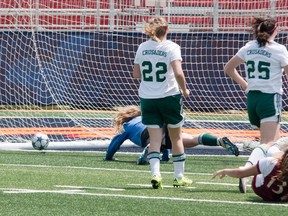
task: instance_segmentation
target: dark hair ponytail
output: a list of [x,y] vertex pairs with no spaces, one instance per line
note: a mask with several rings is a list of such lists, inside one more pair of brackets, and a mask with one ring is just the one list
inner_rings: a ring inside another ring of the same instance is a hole
[[254,17],[254,19],[252,25],[252,29],[256,38],[257,42],[258,42],[260,47],[262,47],[269,43],[268,39],[269,39],[272,34],[273,34],[277,27],[276,22],[276,20],[272,18],[266,18],[268,19],[258,17]]

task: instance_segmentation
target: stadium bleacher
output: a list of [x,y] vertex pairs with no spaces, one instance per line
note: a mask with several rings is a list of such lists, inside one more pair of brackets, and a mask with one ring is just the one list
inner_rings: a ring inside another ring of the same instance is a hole
[[[242,1],[236,0],[219,0],[218,2],[219,8],[232,9],[240,9],[247,10],[253,8],[268,8],[270,5],[270,0],[261,0],[263,1],[255,0],[240,0]],[[176,7],[214,7],[214,0],[196,0],[198,1],[192,0],[176,0],[171,3],[171,6]],[[284,2],[283,1],[276,1],[277,5],[281,4]]]
[[[121,0],[115,0],[113,11],[110,7],[110,0],[104,0],[98,1],[92,0],[82,1],[78,0],[74,1],[68,0],[55,1],[49,0],[39,0],[37,6],[35,0],[31,6],[27,0],[2,0],[0,3],[0,29],[10,28],[27,29],[31,28],[31,23],[39,25],[44,29],[68,29],[72,30],[83,29],[109,29],[111,22],[111,17],[113,17],[116,28],[120,29],[135,29],[139,23],[155,15],[156,6],[145,1]],[[215,21],[214,0],[176,0],[170,1],[170,5],[161,4],[158,13],[167,18],[170,24],[177,28],[182,26],[185,28],[211,30]],[[217,17],[218,17],[217,30],[232,30],[247,29],[252,17],[257,14],[257,7],[260,15],[270,13],[271,1],[269,0],[258,1],[254,0],[219,0]],[[275,0],[274,14],[281,28],[287,30],[287,24],[288,16],[286,12],[288,7],[288,1]]]

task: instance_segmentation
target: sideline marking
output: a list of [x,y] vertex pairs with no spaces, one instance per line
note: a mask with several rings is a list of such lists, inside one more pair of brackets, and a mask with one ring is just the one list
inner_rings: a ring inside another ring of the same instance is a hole
[[[20,189],[15,189],[11,188],[10,191],[8,187],[2,192],[7,194],[28,193],[57,193],[61,194],[78,195],[96,196],[103,197],[112,197],[129,198],[148,199],[161,200],[182,201],[198,202],[203,203],[215,203],[234,204],[249,205],[270,206],[278,206],[288,207],[288,204],[279,203],[275,203],[253,202],[248,202],[240,201],[242,202],[236,201],[214,200],[198,199],[188,198],[166,197],[160,197],[140,196],[134,195],[114,194],[110,194],[92,193],[82,192],[78,190],[42,190]],[[2,190],[5,188],[1,188],[0,190]]]

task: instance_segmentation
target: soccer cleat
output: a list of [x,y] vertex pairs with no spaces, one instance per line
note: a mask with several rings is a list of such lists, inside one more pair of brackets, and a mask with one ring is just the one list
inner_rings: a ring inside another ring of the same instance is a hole
[[106,161],[118,161],[118,159],[114,158],[116,157],[108,158],[105,157],[103,160]]
[[238,147],[234,144],[226,137],[223,137],[219,139],[219,142],[220,146],[224,147],[225,149],[234,155],[237,156],[239,155],[239,151]]
[[136,164],[139,165],[147,165],[149,163],[147,158],[149,147],[150,146],[146,146],[143,151],[139,158],[137,159]]
[[247,140],[243,141],[243,150],[248,152],[252,152],[256,147],[259,147],[260,143],[260,142],[253,140]]
[[154,175],[151,180],[152,188],[155,189],[163,189],[162,180],[161,176],[158,176]]
[[192,180],[184,176],[183,175],[182,179],[175,178],[173,182],[173,186],[176,187],[186,186],[190,186],[192,184]]
[[239,181],[239,191],[242,193],[246,193],[247,186],[248,180],[248,178],[240,178]]

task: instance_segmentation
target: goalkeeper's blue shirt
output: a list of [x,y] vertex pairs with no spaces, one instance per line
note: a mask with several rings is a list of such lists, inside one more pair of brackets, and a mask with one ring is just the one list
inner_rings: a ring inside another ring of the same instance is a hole
[[141,138],[141,136],[144,130],[146,130],[146,126],[142,124],[142,120],[140,115],[123,124],[123,127],[122,132],[114,136],[110,144],[109,145],[107,150],[105,159],[107,160],[111,160],[116,152],[118,151],[120,147],[124,142],[125,140],[129,140],[133,142],[135,144],[140,147],[145,147],[145,143],[142,143]]

